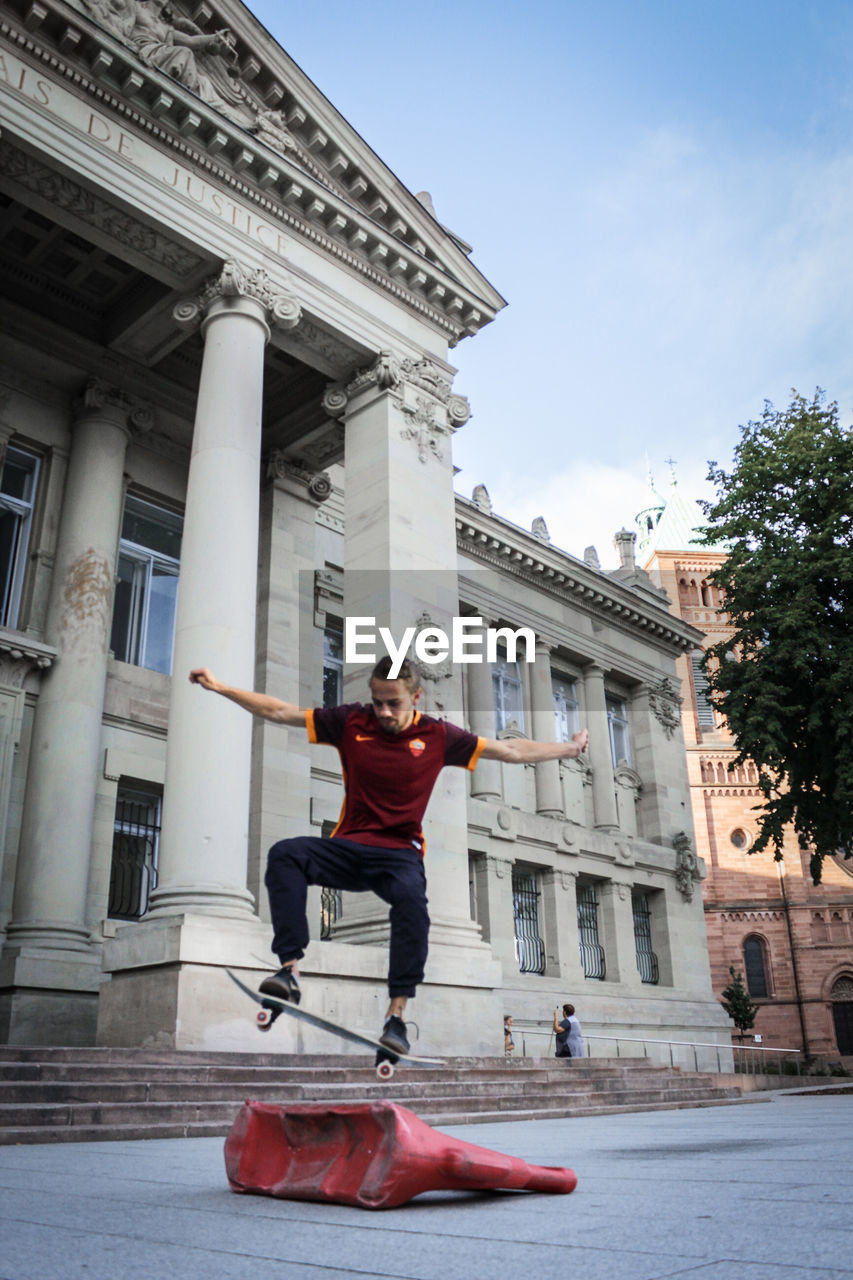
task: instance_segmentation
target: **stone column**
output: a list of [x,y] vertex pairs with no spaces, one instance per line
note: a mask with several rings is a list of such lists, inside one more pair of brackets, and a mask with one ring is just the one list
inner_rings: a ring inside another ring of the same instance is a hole
[[269,950],[269,932],[254,913],[247,880],[252,718],[234,705],[188,683],[189,669],[204,664],[229,684],[252,689],[255,678],[255,617],[257,602],[261,421],[264,351],[273,324],[294,329],[302,314],[295,299],[275,291],[266,273],[229,262],[198,298],[178,305],[174,318],[185,327],[201,323],[204,351],[188,480],[176,625],[159,876],[147,916],[105,945],[104,966],[113,978],[104,988],[99,1006],[98,1041],[104,1044],[165,1043],[180,1047],[250,1047],[240,1040],[227,992],[219,966],[259,968]]
[[[488,663],[470,663],[467,670],[469,721],[470,728],[476,735],[492,740],[496,735],[496,722],[491,667]],[[479,799],[500,801],[502,797],[502,786],[501,765],[499,761],[481,759],[471,778],[471,796]],[[491,624],[484,618],[485,627]]]
[[[15,995],[10,1038],[20,1043],[26,1026],[38,1044],[46,1033],[39,1020],[38,1006],[45,1001],[58,1008],[55,988],[70,993],[59,1016],[67,1025],[67,1043],[88,1042],[94,1031],[94,996],[99,980],[97,956],[90,944],[90,923],[86,918],[86,898],[92,840],[96,781],[102,749],[102,721],[117,549],[121,524],[126,448],[133,429],[150,427],[150,410],[98,380],[92,380],[77,404],[46,627],[46,639],[57,651],[56,665],[42,680],[34,721],[12,919],[7,934],[6,957],[15,961],[5,977],[9,986],[29,988],[30,1019]],[[49,1034],[55,1044],[59,1030],[54,1026]]]
[[[314,585],[317,509],[332,494],[329,474],[308,469],[280,451],[274,451],[267,462],[267,482],[261,497],[261,539],[255,688],[300,706],[314,706],[317,701],[313,667],[316,651],[314,617]],[[267,920],[268,906],[263,882],[268,848],[277,840],[310,832],[310,768],[317,751],[308,741],[305,729],[291,729],[255,718],[253,725],[252,801],[250,808],[249,887],[258,900],[258,911]],[[315,932],[319,913],[310,922]]]
[[[551,647],[541,639],[537,639],[535,650],[535,662],[529,669],[531,694],[533,739],[543,742],[556,742],[556,730],[550,662]],[[535,784],[537,813],[548,816],[562,817],[564,813],[559,760],[539,761],[535,766]]]
[[635,742],[635,766],[643,784],[637,809],[640,837],[655,843],[666,843],[676,831],[683,829],[690,824],[689,783],[680,711],[681,699],[675,675],[662,675],[658,681],[642,685],[632,697],[631,708]]
[[611,830],[618,829],[618,818],[615,795],[615,789],[605,695],[604,674],[602,668],[593,664],[585,668],[583,672],[587,722],[590,738],[588,751],[592,774],[593,804],[596,827]]
[[633,940],[633,924],[631,916],[630,890],[626,886],[609,880],[599,885],[600,917],[600,940],[605,952],[606,972],[606,982],[630,981],[635,967],[635,950]]
[[492,855],[480,855],[474,861],[474,871],[479,921],[494,955],[502,962],[505,980],[518,974],[518,963],[515,953],[515,942],[512,883],[513,861]]
[[[346,431],[344,610],[346,617],[372,617],[397,638],[427,613],[432,625],[449,632],[458,607],[455,514],[450,436],[468,418],[467,400],[450,392],[450,372],[431,360],[398,360],[387,351],[340,392],[339,414],[344,415]],[[454,985],[481,985],[489,954],[469,913],[466,782],[463,770],[446,768],[439,778],[426,816],[425,831],[427,842],[426,865],[432,923],[428,981],[446,981]],[[348,903],[334,936],[360,942],[384,942],[387,937],[387,910],[365,900],[354,914]],[[462,723],[461,677],[455,671],[441,684],[442,714],[456,723]],[[368,693],[366,682],[373,663],[368,660],[345,669],[345,700],[364,700]]]
[[246,272],[231,262],[198,301],[178,307],[175,318],[187,325],[200,320],[205,344],[188,482],[176,620],[163,819],[158,885],[151,897],[150,915],[188,911],[251,916],[254,901],[246,886],[252,721],[246,712],[189,684],[187,674],[193,666],[207,665],[225,682],[244,688],[254,687],[261,431],[264,351],[273,321],[293,329],[301,315],[294,300],[274,294],[264,271]]
[[559,978],[561,985],[569,991],[579,991],[584,979],[578,943],[577,906],[577,872],[573,870],[547,868],[542,873],[542,898],[544,929],[546,945],[546,976]]

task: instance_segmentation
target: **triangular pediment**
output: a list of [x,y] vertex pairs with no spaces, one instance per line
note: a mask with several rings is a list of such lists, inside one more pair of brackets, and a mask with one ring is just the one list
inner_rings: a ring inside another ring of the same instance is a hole
[[[131,103],[136,116],[155,120],[160,139],[178,138],[185,152],[192,147],[221,168],[239,173],[241,185],[261,191],[267,206],[280,206],[290,226],[347,264],[442,324],[453,342],[489,322],[505,302],[470,260],[467,244],[439,223],[427,194],[415,195],[397,178],[240,0],[174,2],[164,11],[157,0],[70,0],[51,11],[51,0],[45,0],[42,29],[65,43],[66,56],[81,56],[104,86]],[[81,17],[79,32],[58,29],[71,8]]]

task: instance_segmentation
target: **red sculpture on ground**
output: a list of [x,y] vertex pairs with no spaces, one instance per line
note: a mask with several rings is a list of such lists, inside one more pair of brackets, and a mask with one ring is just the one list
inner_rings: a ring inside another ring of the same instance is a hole
[[578,1177],[571,1169],[534,1166],[524,1161],[442,1135],[405,1108],[390,1102],[339,1105],[301,1104],[285,1107],[251,1101],[244,1103],[225,1142],[226,1173],[233,1191],[267,1194],[277,1198],[333,1202],[373,1209],[396,1207],[429,1190],[518,1189],[564,1194],[574,1191]]

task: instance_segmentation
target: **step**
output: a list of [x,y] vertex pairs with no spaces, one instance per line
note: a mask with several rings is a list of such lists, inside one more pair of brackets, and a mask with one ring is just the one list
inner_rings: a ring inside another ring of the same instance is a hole
[[710,1073],[687,1072],[639,1059],[586,1059],[564,1064],[553,1059],[453,1058],[442,1068],[401,1067],[391,1082],[378,1082],[370,1057],[345,1055],[209,1054],[185,1051],[127,1049],[0,1047],[0,1144],[35,1142],[225,1135],[240,1105],[248,1098],[276,1103],[325,1102],[329,1105],[385,1099],[401,1103],[431,1124],[457,1124],[525,1118],[548,1118],[729,1103],[742,1100],[737,1085],[721,1086]]

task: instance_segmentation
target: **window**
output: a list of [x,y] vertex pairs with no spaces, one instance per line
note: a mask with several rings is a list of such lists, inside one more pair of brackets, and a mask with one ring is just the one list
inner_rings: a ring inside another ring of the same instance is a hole
[[610,738],[612,763],[615,768],[623,760],[630,766],[631,756],[629,736],[629,725],[626,701],[611,694],[606,694],[606,708]]
[[596,887],[592,882],[583,882],[578,884],[577,897],[578,931],[580,956],[585,977],[604,980],[606,970],[604,950],[599,941],[598,910],[598,899]]
[[715,728],[714,712],[710,697],[710,690],[708,676],[702,666],[702,660],[703,656],[701,652],[692,652],[691,657],[691,663],[694,693],[697,715],[697,722],[700,727]]
[[567,742],[571,740],[573,734],[579,730],[579,710],[575,683],[567,678],[552,674],[552,685],[555,716],[556,740],[560,742]]
[[127,497],[122,528],[111,640],[111,648],[119,660],[167,674],[171,674],[182,526],[182,517],[133,497]]
[[520,972],[543,974],[545,969],[545,952],[539,926],[539,896],[538,878],[535,871],[514,868],[512,875],[513,909],[515,933],[515,948]]
[[743,953],[747,989],[749,996],[757,998],[768,997],[769,991],[767,972],[765,943],[759,936],[749,936],[744,942]]
[[517,662],[508,662],[505,656],[499,655],[492,666],[492,676],[496,723],[496,731],[505,730],[513,721],[522,732],[524,727],[524,719],[520,670]]
[[657,984],[659,979],[659,970],[657,957],[652,948],[651,923],[651,915],[648,893],[635,893],[632,898],[634,932],[637,966],[643,983]]
[[137,920],[147,911],[150,894],[156,885],[161,813],[161,796],[159,791],[119,785],[115,816],[108,909],[108,917],[116,919]]
[[38,471],[38,459],[22,450],[9,447],[6,452],[0,483],[0,625],[12,628],[17,626],[23,580],[26,566],[34,497]]
[[327,617],[323,638],[323,707],[331,707],[340,705],[343,697],[343,627],[340,620]]

